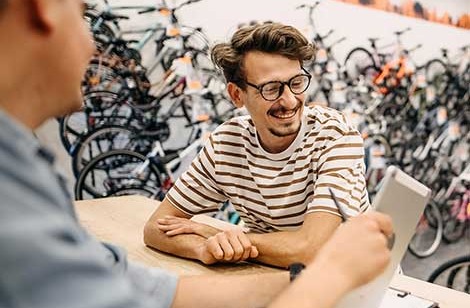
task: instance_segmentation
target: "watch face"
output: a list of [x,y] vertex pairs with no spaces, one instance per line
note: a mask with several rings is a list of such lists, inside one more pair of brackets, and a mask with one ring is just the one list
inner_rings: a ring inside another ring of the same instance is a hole
[[293,263],[288,267],[290,274],[290,281],[292,282],[301,272],[305,267],[306,266],[302,263]]

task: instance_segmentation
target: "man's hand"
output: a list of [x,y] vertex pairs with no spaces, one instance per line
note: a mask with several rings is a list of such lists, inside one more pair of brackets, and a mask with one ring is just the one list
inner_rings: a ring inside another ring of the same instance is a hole
[[246,260],[250,258],[256,258],[259,254],[257,249],[251,242],[245,233],[240,228],[233,228],[235,229],[226,230],[208,238],[204,244],[199,249],[199,260],[206,264],[213,264],[217,262],[237,262]]
[[340,227],[338,229],[320,251],[311,266],[326,270],[343,278],[347,288],[354,288],[370,281],[384,271],[390,260],[390,252],[387,246],[387,238],[391,236],[393,232],[392,223],[389,216],[376,212],[372,212],[354,217]]
[[214,234],[213,228],[203,224],[195,222],[191,220],[186,218],[182,218],[174,216],[166,215],[165,218],[157,219],[157,227],[168,236],[173,236],[183,234],[196,234],[206,238],[208,238]]

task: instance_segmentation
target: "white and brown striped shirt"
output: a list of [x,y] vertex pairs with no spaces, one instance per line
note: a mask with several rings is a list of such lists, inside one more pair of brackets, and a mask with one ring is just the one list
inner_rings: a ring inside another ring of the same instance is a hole
[[229,200],[252,232],[266,232],[298,229],[303,223],[305,214],[316,212],[325,212],[340,215],[328,191],[328,186],[333,190],[338,200],[349,209],[349,215],[356,215],[370,207],[364,179],[364,156],[363,141],[359,133],[348,124],[344,116],[336,110],[317,106],[305,107],[300,131],[293,143],[283,152],[275,154],[266,152],[260,145],[254,125],[249,116],[233,118],[217,128],[190,167],[178,180],[168,194],[168,199],[175,207],[191,215],[216,211],[224,201]]

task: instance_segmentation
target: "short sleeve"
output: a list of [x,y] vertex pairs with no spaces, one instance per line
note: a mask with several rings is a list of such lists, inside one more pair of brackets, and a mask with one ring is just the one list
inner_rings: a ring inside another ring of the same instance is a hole
[[337,200],[347,208],[349,215],[353,216],[365,211],[369,208],[369,201],[366,188],[363,140],[358,131],[351,131],[329,143],[320,156],[318,163],[318,175],[314,189],[314,197],[312,201],[308,206],[307,213],[318,211],[324,211],[333,213],[339,216],[339,212],[334,202],[330,193],[329,188],[332,190]]
[[182,174],[168,193],[167,198],[173,206],[190,215],[214,212],[218,210],[219,206],[228,199],[217,183],[215,175],[215,165],[213,141],[213,136],[210,136],[205,145],[191,164],[187,171]]

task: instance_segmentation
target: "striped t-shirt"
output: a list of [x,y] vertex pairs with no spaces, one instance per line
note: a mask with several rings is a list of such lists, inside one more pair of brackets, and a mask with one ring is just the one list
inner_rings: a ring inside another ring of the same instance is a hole
[[177,208],[190,215],[215,212],[223,202],[229,200],[233,205],[251,232],[266,232],[298,229],[303,223],[305,214],[316,212],[327,212],[335,215],[339,213],[330,195],[328,187],[332,189],[338,201],[347,207],[350,215],[356,215],[370,207],[364,179],[364,156],[363,141],[358,131],[348,124],[344,116],[335,110],[318,106],[304,108],[302,123],[297,137],[287,149],[280,153],[270,153],[264,150],[258,140],[257,133],[253,123],[248,115],[231,119],[218,127],[211,135],[204,147],[186,172],[182,174],[168,194],[168,200]]

